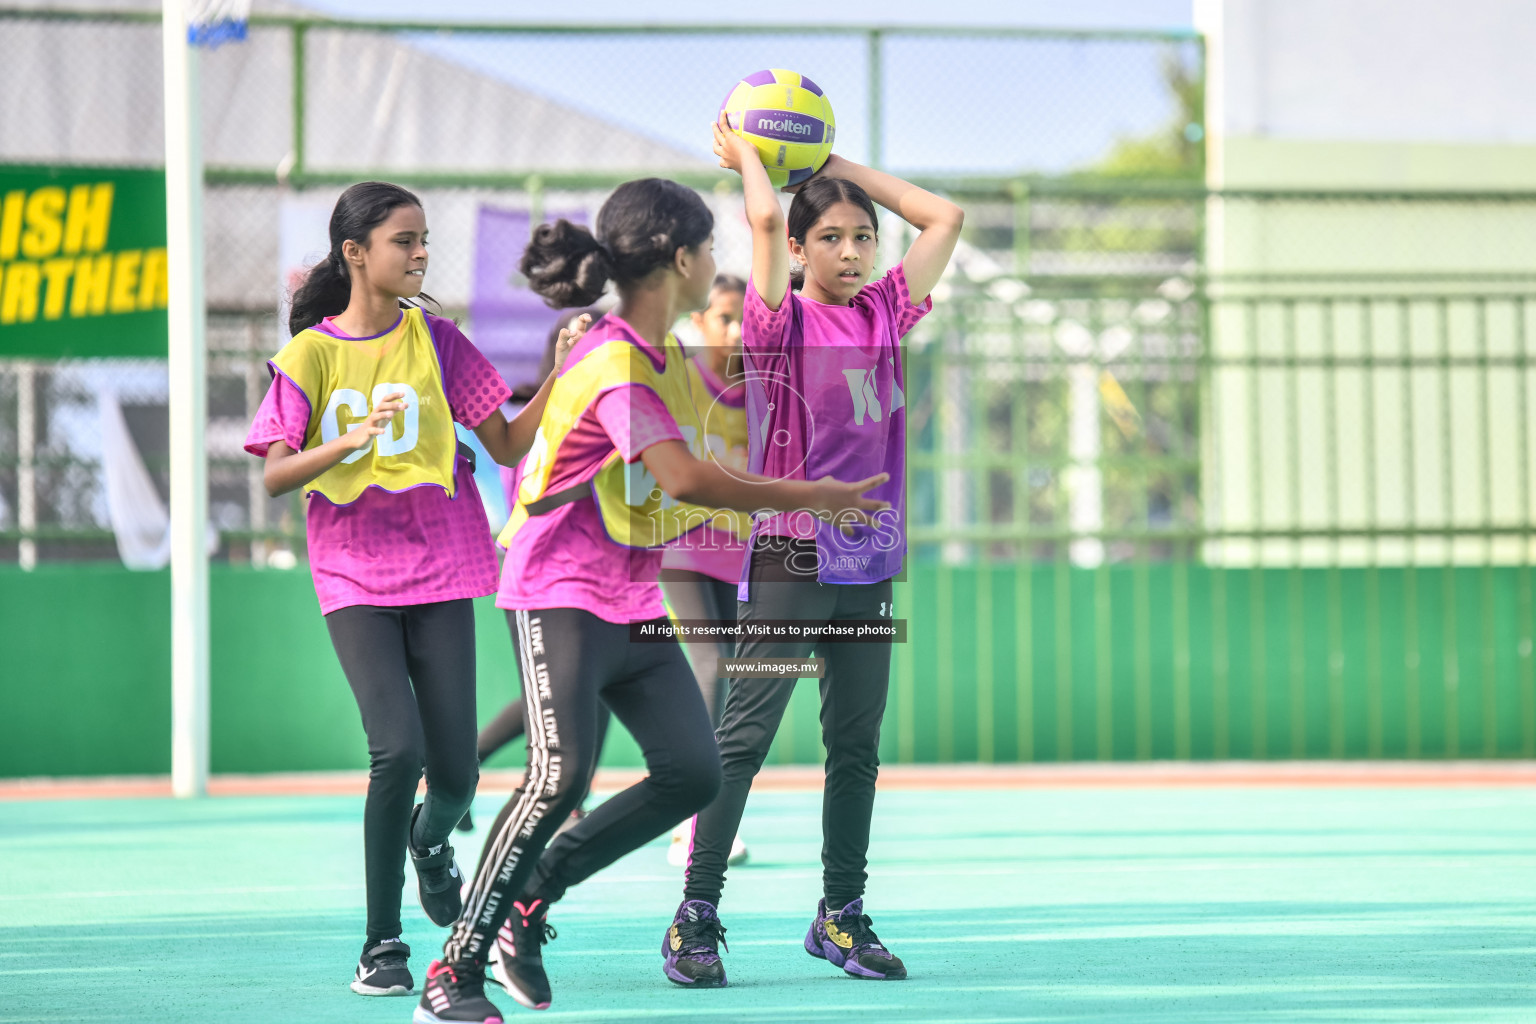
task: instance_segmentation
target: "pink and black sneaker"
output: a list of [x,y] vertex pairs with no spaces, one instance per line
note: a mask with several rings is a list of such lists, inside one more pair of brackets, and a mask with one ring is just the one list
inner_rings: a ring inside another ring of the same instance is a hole
[[829,961],[854,977],[878,980],[901,980],[907,977],[904,964],[882,944],[871,928],[871,918],[863,913],[862,899],[853,900],[839,912],[828,913],[825,898],[818,902],[818,910],[805,938],[805,949],[812,956]]
[[665,976],[676,984],[692,988],[725,987],[727,983],[724,966],[717,949],[723,945],[726,930],[720,921],[716,908],[706,901],[692,900],[682,903],[675,915],[674,920],[665,933],[662,948]]
[[557,936],[556,930],[545,921],[549,904],[540,898],[526,901],[513,901],[511,914],[499,931],[491,955],[491,978],[528,1009],[539,1010],[549,1009],[552,999],[550,985],[542,964],[542,945]]
[[484,964],[455,964],[434,960],[429,967],[421,1001],[413,1013],[412,1024],[504,1024],[501,1012],[484,996]]

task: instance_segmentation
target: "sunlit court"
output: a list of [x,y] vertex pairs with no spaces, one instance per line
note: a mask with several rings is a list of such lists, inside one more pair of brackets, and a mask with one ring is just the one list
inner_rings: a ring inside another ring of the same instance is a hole
[[0,0],[0,1024],[284,1022],[507,1024],[522,1020],[916,1024],[1528,1024],[1536,1019],[1536,69],[1530,0],[979,0],[749,6],[713,0],[591,0],[558,6],[471,0]]
[[[800,905],[817,884],[819,796],[814,775],[769,773],[742,826],[752,859],[732,872],[728,912],[733,972],[729,988],[692,996],[657,985],[655,946],[679,877],[660,842],[646,846],[576,890],[550,916],[560,935],[545,951],[557,997],[545,1019],[812,1022],[832,1016],[874,1021],[1526,1021],[1535,995],[1535,778],[1530,771],[1464,765],[1396,771],[1324,764],[1305,771],[1218,766],[1202,770],[892,771],[880,797],[873,887],[881,935],[914,964],[904,985],[865,985],[805,956]],[[356,795],[224,795],[194,804],[162,798],[101,799],[82,788],[75,798],[8,801],[0,833],[4,1021],[281,1021],[289,1000],[303,998],[311,1020],[363,1022],[389,1018],[336,983],[334,964],[350,955],[363,894],[356,877]],[[406,921],[406,941],[429,947],[435,930],[418,912]],[[489,811],[510,778],[498,772],[475,809]],[[266,788],[313,789],[336,781],[288,780]],[[461,839],[460,854],[471,857],[482,835]]]

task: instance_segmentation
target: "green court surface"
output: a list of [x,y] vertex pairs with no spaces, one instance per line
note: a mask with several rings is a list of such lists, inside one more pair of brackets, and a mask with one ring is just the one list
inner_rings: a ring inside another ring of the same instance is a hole
[[[819,793],[771,791],[754,795],[743,830],[753,862],[732,872],[722,912],[728,931],[731,988],[693,993],[670,986],[660,973],[660,938],[680,895],[680,871],[666,865],[664,840],[649,845],[575,890],[550,916],[560,935],[545,951],[556,999],[542,1021],[861,1022],[1166,1021],[1536,1021],[1536,787],[1426,788],[1197,787],[884,791],[878,802],[868,909],[882,938],[909,963],[910,981],[859,982],[804,954],[800,942],[818,894]],[[415,999],[362,999],[346,988],[363,934],[359,797],[225,797],[194,802],[142,799],[0,803],[0,1022],[406,1022]],[[442,936],[407,898],[406,931],[419,984]],[[503,793],[482,793],[475,812],[488,825]],[[492,988],[509,1021],[535,1017]],[[458,841],[467,867],[484,837],[481,831]]]

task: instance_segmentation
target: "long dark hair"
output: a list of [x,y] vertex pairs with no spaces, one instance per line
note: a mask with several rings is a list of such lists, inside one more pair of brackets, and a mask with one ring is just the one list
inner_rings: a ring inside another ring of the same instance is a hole
[[[837,203],[846,202],[858,206],[869,216],[871,225],[878,236],[878,219],[875,204],[861,186],[847,179],[818,177],[810,180],[794,195],[787,217],[787,235],[803,247],[807,236],[824,213]],[[803,287],[805,270],[802,266],[791,273],[792,288],[798,291]]]
[[553,308],[590,306],[598,300],[611,278],[620,288],[642,279],[657,269],[672,265],[677,248],[693,248],[706,241],[713,229],[713,214],[695,191],[668,179],[648,178],[624,183],[605,201],[596,218],[596,233],[563,219],[537,227],[518,267],[531,287]]
[[[321,322],[325,317],[338,315],[346,309],[351,297],[351,277],[341,249],[345,241],[350,240],[366,247],[370,233],[396,209],[403,206],[422,206],[418,197],[403,187],[388,182],[366,181],[349,186],[337,200],[329,221],[329,251],[327,257],[311,267],[292,297],[289,321],[290,333],[294,335]],[[422,292],[421,298],[430,303],[431,297]],[[412,305],[402,300],[402,308]]]

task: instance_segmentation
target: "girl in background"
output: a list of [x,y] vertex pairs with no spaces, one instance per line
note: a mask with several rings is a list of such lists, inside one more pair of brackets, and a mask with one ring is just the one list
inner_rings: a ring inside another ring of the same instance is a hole
[[[817,176],[798,187],[786,220],[755,147],[730,129],[723,119],[714,126],[714,146],[722,165],[740,173],[753,240],[752,275],[746,293],[743,333],[752,470],[776,477],[865,476],[883,469],[890,482],[873,492],[892,506],[850,537],[802,515],[768,517],[756,522],[737,615],[742,622],[791,619],[812,626],[839,620],[890,620],[893,576],[900,570],[905,549],[904,455],[905,419],[900,340],[931,308],[930,297],[958,242],[964,214],[957,206],[890,175],[832,156]],[[877,939],[863,905],[880,727],[888,693],[890,644],[785,642],[753,638],[737,643],[737,658],[805,658],[815,648],[825,659],[821,720],[827,754],[823,812],[823,893],[803,943],[807,952],[863,979],[904,979],[906,966]],[[753,779],[763,762],[797,680],[733,679],[718,733],[724,779],[719,797],[698,816],[683,896],[664,946],[664,974],[678,984],[697,987],[725,985],[726,973],[718,954],[719,908],[728,854]],[[919,229],[902,263],[873,281],[878,223],[875,202]],[[791,290],[791,257],[798,266],[798,291]]]
[[[691,313],[691,322],[704,344],[688,361],[689,384],[710,455],[721,464],[737,472],[747,470],[748,445],[741,353],[741,324],[746,282],[737,276],[721,275],[713,283],[708,308]],[[734,623],[736,619],[736,593],[746,548],[743,539],[732,529],[707,524],[669,544],[662,561],[661,584],[669,608],[676,619]],[[734,654],[735,640],[687,642],[685,648],[707,708],[716,727],[719,723],[723,689],[720,673],[721,660]],[[691,845],[693,822],[691,818],[674,830],[667,860],[676,867],[685,867]],[[731,866],[746,862],[749,852],[738,836],[734,839],[728,860]]]
[[[264,480],[270,496],[305,488],[309,562],[328,631],[360,711],[369,746],[370,774],[363,817],[367,913],[365,940],[351,988],[362,995],[402,995],[413,989],[400,917],[406,853],[415,865],[421,904],[434,924],[450,925],[461,909],[459,871],[447,837],[473,797],[476,781],[474,628],[471,598],[495,592],[496,563],[483,506],[453,423],[469,426],[497,461],[515,463],[531,445],[549,385],[509,424],[498,410],[509,393],[502,379],[451,321],[427,313],[417,304],[428,265],[426,220],[418,197],[394,184],[364,181],[340,196],[329,221],[329,255],[309,271],[293,298],[289,326],[294,337],[268,364],[273,379],[246,439],[245,450],[265,459]],[[424,766],[430,779],[423,803],[412,807]]]
[[[537,382],[521,385],[512,389],[510,401],[521,405],[531,401],[554,370],[557,348],[563,338],[580,334],[594,321],[602,316],[601,309],[563,310],[551,328],[537,374]],[[480,730],[476,740],[477,758],[481,765],[492,756],[525,733],[524,702],[520,695],[507,703],[497,715]],[[516,505],[515,497],[521,475],[521,464],[501,468],[509,509]],[[460,831],[473,831],[472,813],[467,810],[457,826]],[[563,827],[570,827],[586,813],[579,805],[566,821]],[[601,747],[608,720],[606,713],[599,728],[598,746]]]
[[[683,354],[669,330],[681,314],[705,306],[715,274],[711,212],[695,192],[674,182],[649,178],[620,186],[601,207],[594,233],[565,221],[538,227],[520,265],[532,288],[556,308],[592,304],[614,280],[620,304],[590,327],[557,376],[502,541],[507,550],[497,605],[507,610],[527,702],[528,766],[522,786],[499,814],[487,838],[480,864],[440,961],[431,964],[415,1024],[500,1021],[502,1015],[483,993],[487,961],[503,922],[509,923],[515,956],[502,959],[504,985],[522,1005],[543,1010],[552,1001],[540,946],[555,934],[545,921],[549,908],[567,889],[667,830],[708,803],[719,787],[719,759],[707,710],[679,644],[671,640],[657,579],[662,546],[709,508],[803,508],[865,520],[885,504],[859,497],[884,476],[856,483],[768,481],[701,460],[702,438],[687,386]],[[601,804],[544,850],[556,828],[586,793],[598,753],[596,734],[603,704],[625,725],[643,752],[649,775]]]

